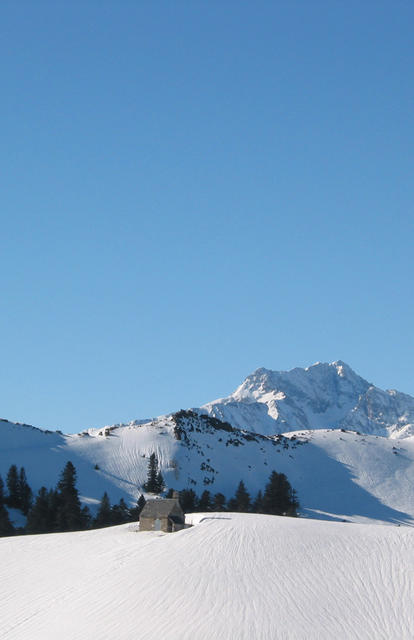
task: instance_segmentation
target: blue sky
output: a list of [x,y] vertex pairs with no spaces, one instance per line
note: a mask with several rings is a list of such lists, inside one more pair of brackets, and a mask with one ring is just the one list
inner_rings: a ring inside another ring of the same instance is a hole
[[231,392],[255,368],[287,369],[340,358],[376,385],[413,393],[413,147],[414,50],[412,38],[413,2],[296,1],[282,2],[54,2],[2,3],[0,24],[2,152],[0,156],[1,250],[0,256],[1,334],[0,416],[69,432],[195,406]]

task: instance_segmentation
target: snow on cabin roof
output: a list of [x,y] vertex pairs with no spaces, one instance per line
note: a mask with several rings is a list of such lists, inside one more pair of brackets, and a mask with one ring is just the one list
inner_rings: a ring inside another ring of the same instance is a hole
[[139,517],[157,518],[158,517],[167,517],[174,511],[178,508],[180,512],[182,511],[181,507],[176,499],[153,499],[147,501]]

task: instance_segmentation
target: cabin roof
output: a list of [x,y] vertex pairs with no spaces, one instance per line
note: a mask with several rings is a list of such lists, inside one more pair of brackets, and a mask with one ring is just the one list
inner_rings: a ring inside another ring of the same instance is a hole
[[181,513],[182,511],[181,507],[179,503],[176,499],[152,499],[147,501],[139,517],[149,518],[153,518],[168,517],[173,512],[177,513],[177,508]]

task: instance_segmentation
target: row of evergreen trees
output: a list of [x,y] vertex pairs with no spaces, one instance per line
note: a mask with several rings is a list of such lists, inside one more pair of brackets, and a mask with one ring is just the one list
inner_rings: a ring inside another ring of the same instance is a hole
[[[103,527],[138,520],[141,511],[145,504],[145,498],[141,494],[135,507],[129,508],[122,498],[118,504],[111,505],[108,495],[104,493],[95,517],[92,517],[87,505],[82,507],[76,486],[76,469],[70,461],[64,467],[56,488],[52,489],[41,488],[34,500],[23,466],[19,471],[15,465],[11,466],[6,477],[7,495],[4,490],[4,484],[0,475],[0,536],[28,533],[40,533],[72,531]],[[180,502],[184,512],[205,511],[233,511],[295,516],[299,505],[296,494],[284,474],[273,471],[265,488],[252,499],[242,480],[238,485],[235,495],[227,501],[223,493],[212,494],[206,489],[199,497],[192,488],[180,491]],[[152,454],[149,459],[147,480],[143,488],[148,492],[159,494],[164,491],[164,483],[156,455]],[[27,517],[26,526],[15,530],[11,523],[5,505],[11,508],[19,509]],[[167,492],[166,497],[172,497],[172,489]]]
[[128,522],[133,522],[138,520],[141,512],[146,503],[145,497],[141,494],[135,506],[131,508],[128,507],[122,497],[119,503],[112,506],[106,491],[101,500],[96,516],[92,522],[91,528],[97,528],[121,524]]
[[[118,504],[111,505],[107,493],[103,495],[96,515],[93,519],[87,506],[82,507],[76,486],[76,470],[73,464],[69,461],[65,466],[55,489],[41,488],[34,499],[23,467],[19,473],[15,464],[11,466],[6,478],[7,494],[5,494],[3,481],[0,475],[0,536],[29,533],[45,533],[83,530],[91,528],[95,528],[137,520],[145,502],[145,498],[141,495],[135,507],[129,509],[122,497]],[[15,529],[12,525],[5,505],[11,508],[19,509],[27,517],[26,526]]]
[[[284,474],[273,471],[263,492],[260,490],[253,501],[243,481],[240,481],[234,496],[227,501],[223,493],[212,494],[206,489],[199,498],[193,489],[186,489],[179,492],[180,503],[185,513],[196,512],[220,511],[262,513],[266,514],[296,516],[299,505],[296,494]],[[172,497],[172,489],[167,493],[167,497]]]
[[[243,482],[241,480],[234,496],[227,503],[224,494],[218,493],[211,495],[210,491],[206,490],[198,497],[192,488],[180,491],[180,503],[185,513],[200,511],[233,511],[296,516],[299,505],[296,493],[290,484],[285,474],[273,471],[263,491],[259,491],[253,501]],[[147,480],[143,488],[148,492],[159,494],[164,490],[164,483],[156,455],[152,452],[148,465]],[[170,489],[165,497],[172,497],[172,489]]]
[[[16,508],[21,510],[25,516],[31,508],[33,495],[32,496],[32,491],[28,483],[24,467],[21,467],[19,472],[17,466],[13,464],[9,469],[6,480],[8,495],[4,497],[4,502],[11,508]],[[4,486],[2,480],[1,482],[2,486]]]
[[73,464],[69,461],[65,466],[62,472],[56,488],[47,490],[44,486],[40,489],[32,507],[28,513],[25,533],[37,533],[71,531],[86,529],[90,527],[91,516],[87,506],[82,507],[76,486],[76,470]]

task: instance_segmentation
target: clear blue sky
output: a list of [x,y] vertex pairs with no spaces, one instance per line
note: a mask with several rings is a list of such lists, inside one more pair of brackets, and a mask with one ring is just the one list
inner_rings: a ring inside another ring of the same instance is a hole
[[1,102],[0,227],[1,356],[0,416],[67,431],[145,417],[199,404],[230,393],[255,368],[287,369],[340,358],[373,383],[413,394],[413,294],[414,4],[410,1],[264,1],[79,2],[3,2],[0,11]]

